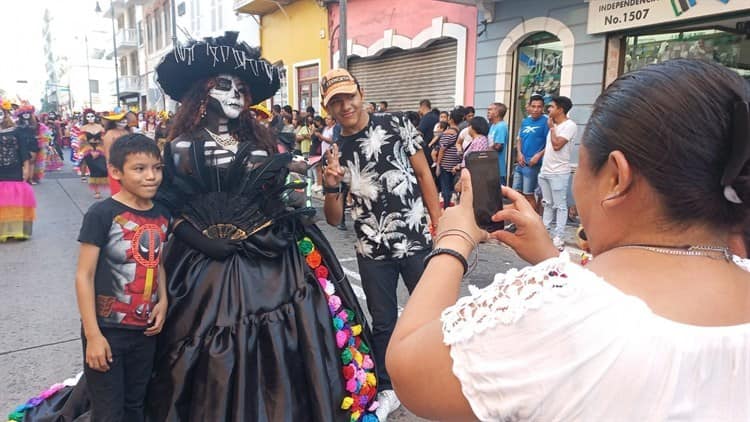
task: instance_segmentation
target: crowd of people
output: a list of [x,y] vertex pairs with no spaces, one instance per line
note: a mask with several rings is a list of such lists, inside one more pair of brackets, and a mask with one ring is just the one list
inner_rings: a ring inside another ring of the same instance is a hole
[[[750,86],[738,75],[716,64],[678,59],[620,76],[597,100],[582,138],[573,192],[593,257],[584,267],[560,250],[561,229],[566,224],[571,147],[578,125],[566,116],[574,104],[568,97],[532,97],[517,135],[511,189],[506,184],[509,135],[504,103],[489,103],[485,119],[472,106],[440,111],[423,99],[417,112],[390,112],[387,102],[367,103],[365,89],[346,69],[331,69],[320,81],[322,112],[261,105],[280,88],[280,72],[231,32],[176,47],[156,68],[162,90],[182,105],[172,119],[153,119],[153,137],[129,126],[127,113],[83,111],[73,152],[96,195],[109,185],[118,188],[89,209],[82,222],[76,289],[82,324],[84,375],[79,381],[54,387],[15,409],[11,420],[237,420],[384,421],[402,402],[417,415],[438,420],[748,420],[750,385],[750,262],[744,259],[750,185]],[[357,262],[372,324],[368,322],[331,246],[313,220],[308,198],[296,196],[306,171],[322,197],[325,221],[345,230],[344,215],[348,209],[353,221]],[[29,137],[11,126],[0,133],[0,192],[11,192],[13,201],[0,197],[0,211],[34,205]],[[509,203],[491,218],[514,227],[489,233],[476,225],[468,153],[498,151],[499,189]],[[507,244],[532,265],[497,276],[489,286],[459,299],[460,282],[478,260],[477,244],[493,239]],[[401,278],[412,296],[399,318],[396,291]],[[705,110],[690,114],[696,95]],[[161,143],[156,138],[162,123],[169,131]],[[663,119],[672,115],[692,115],[694,119]],[[541,189],[542,218],[535,197]],[[237,56],[251,62],[237,67]]]

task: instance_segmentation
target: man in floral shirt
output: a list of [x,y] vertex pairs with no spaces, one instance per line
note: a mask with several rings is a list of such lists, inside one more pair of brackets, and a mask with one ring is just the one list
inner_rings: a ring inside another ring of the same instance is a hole
[[401,113],[368,113],[365,107],[364,92],[354,77],[345,69],[332,69],[321,80],[322,105],[342,127],[339,143],[327,152],[323,184],[325,196],[324,213],[329,224],[336,225],[341,221],[343,211],[341,183],[345,176],[350,180],[350,191],[354,202],[351,209],[357,240],[355,246],[362,283],[373,320],[373,349],[379,381],[378,408],[377,415],[381,421],[400,405],[385,368],[385,352],[397,319],[397,283],[400,274],[411,294],[424,270],[423,258],[431,251],[431,238],[424,212],[426,205],[432,224],[437,224],[440,214],[436,187],[422,149],[423,140],[416,128]]

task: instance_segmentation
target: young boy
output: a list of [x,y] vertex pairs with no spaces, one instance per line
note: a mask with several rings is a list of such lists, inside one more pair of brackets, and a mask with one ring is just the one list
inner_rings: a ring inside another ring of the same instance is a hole
[[85,360],[84,371],[92,404],[92,421],[143,421],[143,411],[146,389],[151,373],[156,344],[156,336],[161,330],[167,310],[167,302],[164,270],[160,262],[162,248],[167,238],[170,217],[167,210],[152,201],[162,180],[162,163],[159,149],[153,140],[141,134],[130,134],[117,139],[111,147],[109,161],[111,176],[121,184],[121,190],[113,196],[91,206],[84,217],[78,240],[81,244],[76,277],[76,292],[82,323],[82,340]]

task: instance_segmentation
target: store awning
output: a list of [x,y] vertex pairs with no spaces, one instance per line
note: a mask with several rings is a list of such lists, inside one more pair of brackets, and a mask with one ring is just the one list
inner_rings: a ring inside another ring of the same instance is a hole
[[235,12],[250,14],[261,16],[272,13],[279,10],[283,11],[283,7],[289,5],[296,0],[235,0],[234,7]]

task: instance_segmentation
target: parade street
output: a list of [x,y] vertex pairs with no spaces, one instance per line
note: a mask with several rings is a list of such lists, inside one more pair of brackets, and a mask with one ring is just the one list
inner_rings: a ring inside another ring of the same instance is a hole
[[[75,298],[74,279],[79,245],[76,241],[83,214],[94,201],[86,183],[73,173],[67,160],[66,166],[62,171],[49,173],[42,183],[34,187],[38,203],[37,216],[31,241],[0,243],[0,288],[4,293],[0,298],[0,307],[5,310],[0,325],[0,368],[4,381],[0,387],[0,411],[8,413],[15,407],[53,384],[75,375],[82,370],[79,314]],[[478,265],[462,288],[463,294],[468,294],[468,284],[485,286],[491,282],[495,273],[524,264],[510,249],[496,245],[482,245]],[[362,307],[367,309],[361,288],[353,246],[355,239],[350,219],[347,231],[341,231],[321,221],[320,226],[330,240],[360,299]],[[413,421],[420,420],[402,408],[390,415],[390,421]],[[403,285],[399,289],[399,304],[402,308],[409,298]],[[314,200],[320,217],[322,211],[320,201]]]

